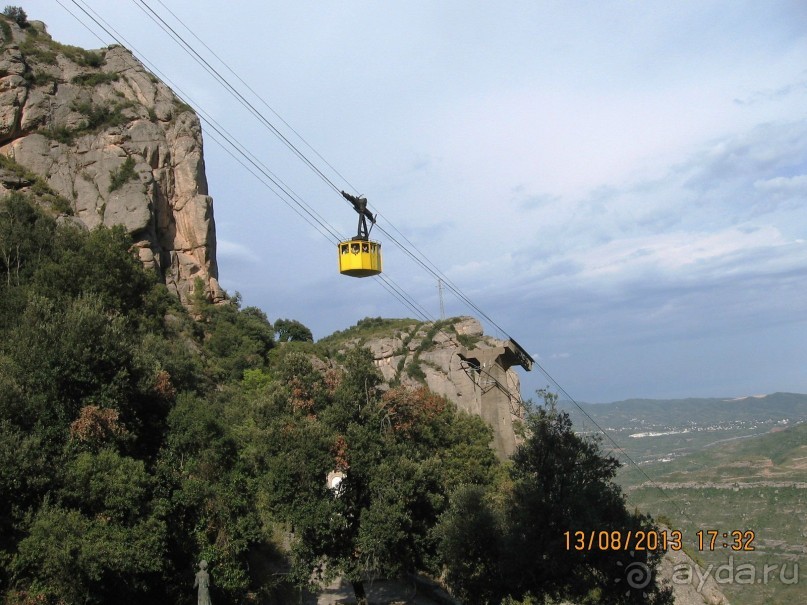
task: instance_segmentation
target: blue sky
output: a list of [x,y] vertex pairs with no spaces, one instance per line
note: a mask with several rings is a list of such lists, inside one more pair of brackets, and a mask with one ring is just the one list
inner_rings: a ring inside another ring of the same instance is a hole
[[[802,2],[683,1],[513,2],[294,2],[145,0],[202,52],[208,53],[165,9],[166,5],[383,214],[382,224],[399,229],[482,309],[524,345],[574,398],[594,402],[634,397],[737,396],[782,391],[807,392],[807,211],[807,6]],[[273,318],[288,317],[303,321],[319,338],[368,316],[413,316],[374,279],[355,280],[337,275],[334,247],[228,156],[207,134],[205,152],[210,193],[214,197],[221,283]],[[240,107],[139,9],[136,1],[75,0],[94,9],[196,104],[212,115],[345,236],[356,230],[353,210]],[[384,245],[385,273],[436,317],[440,310],[435,281],[376,232]],[[42,19],[59,42],[95,48],[103,44],[54,0],[20,2],[31,19]],[[522,374],[525,396],[548,382],[540,373]],[[445,310],[450,316],[472,312],[449,295]],[[319,158],[306,151],[339,185],[349,189]],[[89,24],[72,0],[59,1]],[[273,123],[293,136],[268,110]]]

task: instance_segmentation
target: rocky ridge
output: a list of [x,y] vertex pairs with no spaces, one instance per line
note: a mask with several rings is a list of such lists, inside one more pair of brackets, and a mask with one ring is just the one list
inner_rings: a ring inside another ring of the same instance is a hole
[[47,191],[55,209],[65,219],[87,228],[121,225],[134,237],[136,250],[144,266],[156,269],[167,285],[186,304],[200,279],[207,298],[217,302],[225,298],[218,281],[212,199],[208,194],[203,155],[201,127],[197,115],[121,45],[90,51],[54,42],[41,22],[32,22],[23,28],[7,18],[0,17],[3,41],[0,47],[0,190],[0,196],[12,191]]

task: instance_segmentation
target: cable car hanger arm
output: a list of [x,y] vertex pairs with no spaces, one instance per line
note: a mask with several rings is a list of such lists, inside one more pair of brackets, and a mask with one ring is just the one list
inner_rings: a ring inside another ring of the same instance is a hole
[[[340,191],[343,197],[352,204],[355,210],[359,215],[359,221],[356,239],[365,240],[369,239],[369,231],[376,222],[376,216],[371,213],[367,208],[367,199],[360,196],[354,196],[344,191]],[[371,223],[370,229],[367,226],[367,218]]]

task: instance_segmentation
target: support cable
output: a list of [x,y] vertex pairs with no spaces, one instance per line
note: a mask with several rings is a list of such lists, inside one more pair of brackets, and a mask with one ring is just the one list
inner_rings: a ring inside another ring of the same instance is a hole
[[[99,27],[119,44],[124,45],[139,56],[143,57],[143,61],[153,72],[158,74],[171,85],[172,91],[179,91],[181,98],[191,102],[199,114],[201,119],[205,122],[240,155],[274,185],[275,189],[258,176],[259,180],[287,205],[293,209],[288,200],[278,193],[277,189],[309,216],[310,220],[295,210],[301,216],[311,225],[327,238],[333,239],[336,244],[344,238],[317,212],[268,168],[188,95],[179,88],[151,62],[122,36],[88,5],[80,0],[86,7],[81,6],[77,0],[70,0]],[[75,19],[77,17],[59,2]],[[330,236],[324,235],[323,230],[328,232]],[[312,220],[320,226],[315,226]]]
[[[341,194],[341,190],[306,156],[285,136],[217,70],[172,27],[144,0],[131,0],[139,8],[190,56],[212,76],[243,106],[280,140],[302,161],[336,192]],[[389,237],[404,253],[434,277],[445,281],[448,288],[462,301],[475,311],[492,326],[502,334],[513,340],[512,336],[468,297],[421,252],[415,248],[419,254],[414,253],[380,225],[379,230]],[[192,33],[191,29],[173,13],[171,13],[186,30]],[[232,73],[236,73],[217,56],[218,60]]]
[[243,95],[217,70],[203,57],[172,27],[144,0],[132,0],[144,13],[164,31],[190,56],[212,76],[246,109],[256,118],[295,155],[309,167],[320,178],[336,192],[341,194],[340,189],[312,162]]
[[354,193],[358,193],[357,188],[325,158],[289,123],[256,91],[236,72],[212,49],[198,36],[167,6],[160,0],[156,1],[195,39],[214,57],[218,60],[225,69],[231,74],[248,90],[254,95],[256,99],[274,115],[279,120],[313,153],[341,179],[351,188]]
[[[145,0],[132,0],[140,9],[213,77],[307,166],[336,192],[341,194],[341,190],[309,159],[207,61],[150,7]],[[294,210],[325,237],[330,238],[317,225],[326,231],[338,242],[344,239],[315,211],[299,196],[289,188],[214,119],[194,104],[202,115],[205,122],[241,156],[305,213],[310,219],[299,211]],[[417,264],[437,279],[441,279],[454,294],[478,313],[504,335],[513,340],[501,326],[472,301],[409,240],[387,220],[390,225],[410,246],[403,245],[393,234],[379,225],[379,230],[383,233]],[[606,438],[641,474],[650,484],[658,489],[666,496],[665,490],[655,483],[609,434],[599,425],[539,363],[534,363],[544,375]],[[416,314],[428,321],[435,321],[399,286],[386,276],[380,276],[379,284]],[[129,49],[136,52],[135,48],[121,36],[112,34],[101,22],[109,26],[95,11],[88,7],[97,18],[75,0],[70,0],[113,39],[121,45],[121,39]],[[242,161],[237,159],[233,153],[225,148],[227,152],[285,203],[291,205],[288,201]],[[355,191],[356,189],[295,131],[285,121],[280,118],[304,143]],[[61,2],[56,1],[86,28],[92,31]],[[227,67],[251,92],[260,98],[234,71]],[[170,82],[161,72],[148,62],[144,60],[151,69]],[[168,10],[186,29],[194,34],[174,13]],[[172,85],[185,99],[191,99],[179,89]],[[441,329],[439,331],[453,341],[453,337]],[[496,381],[503,388],[512,395],[508,387]],[[274,115],[279,115],[261,99]],[[227,65],[213,53],[222,64]],[[214,138],[223,147],[222,143]]]

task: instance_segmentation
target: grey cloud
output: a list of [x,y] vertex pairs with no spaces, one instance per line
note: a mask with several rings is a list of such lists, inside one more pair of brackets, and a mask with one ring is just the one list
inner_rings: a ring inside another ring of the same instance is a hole
[[794,94],[801,94],[807,91],[807,79],[803,79],[775,89],[764,90],[756,91],[744,98],[735,98],[733,102],[739,106],[751,106],[760,103],[783,99]]
[[528,211],[546,207],[559,202],[560,198],[557,196],[546,194],[536,194],[532,195],[528,195],[520,198],[516,196],[516,204],[519,209]]
[[748,185],[761,180],[801,173],[807,164],[807,119],[795,122],[763,124],[746,133],[717,143],[708,151],[701,154],[688,163],[678,167],[677,171],[685,177],[684,185],[695,192],[706,193],[731,185]]

